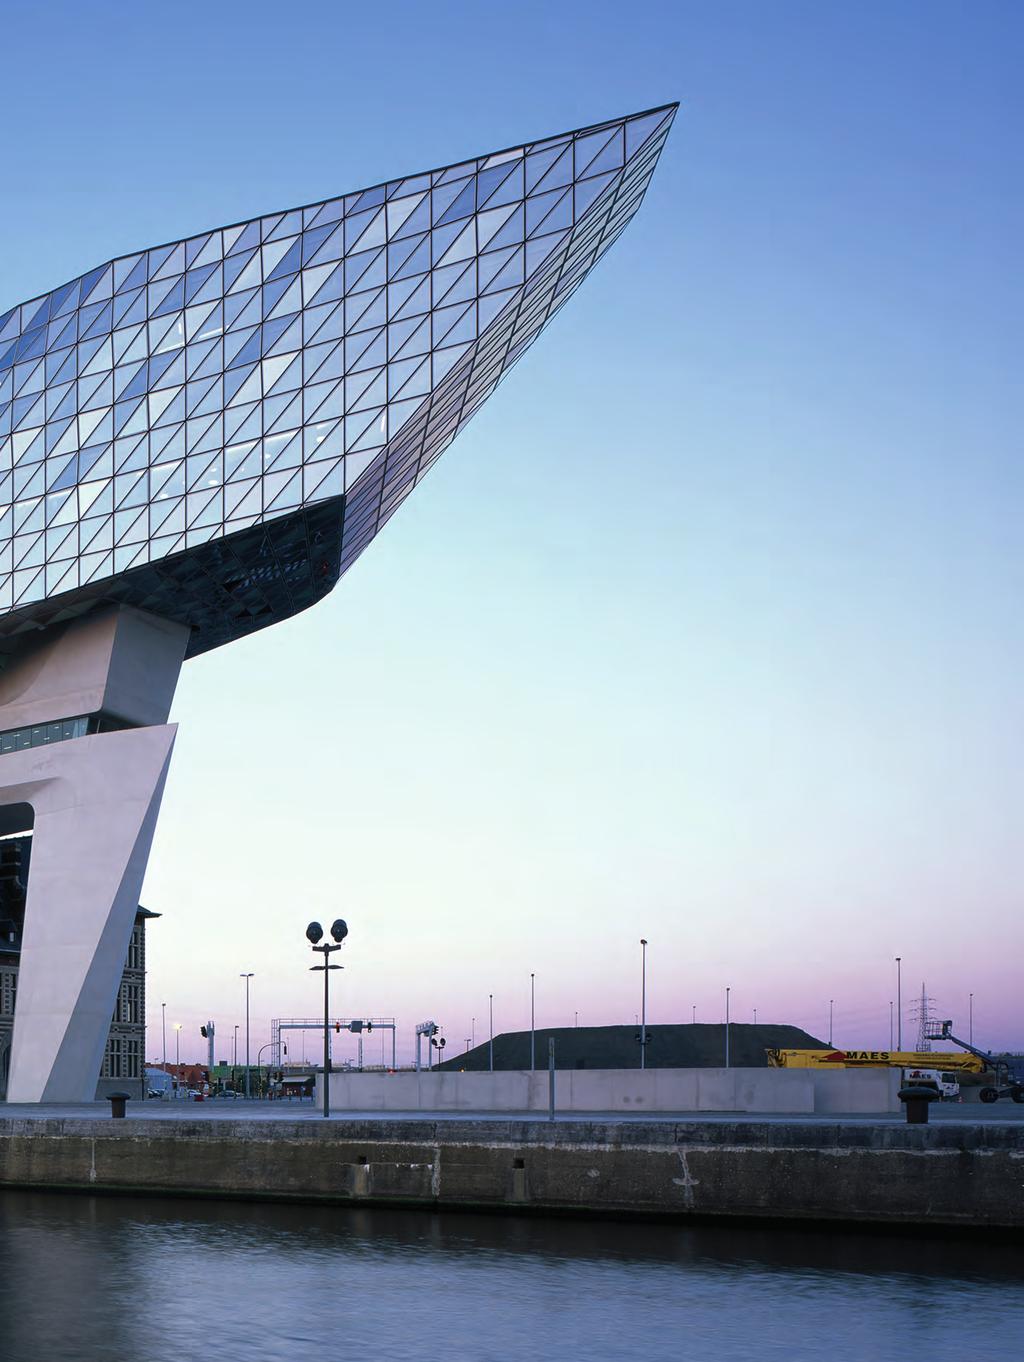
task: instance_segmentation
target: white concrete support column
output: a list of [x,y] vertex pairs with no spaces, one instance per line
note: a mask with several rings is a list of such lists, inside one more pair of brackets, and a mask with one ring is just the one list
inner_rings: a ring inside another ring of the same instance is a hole
[[114,607],[47,634],[12,661],[0,678],[0,731],[100,712],[132,727],[26,748],[0,756],[0,832],[33,829],[7,1100],[11,1102],[80,1102],[93,1098],[137,908],[176,729],[164,724],[187,641],[187,629],[124,607]]

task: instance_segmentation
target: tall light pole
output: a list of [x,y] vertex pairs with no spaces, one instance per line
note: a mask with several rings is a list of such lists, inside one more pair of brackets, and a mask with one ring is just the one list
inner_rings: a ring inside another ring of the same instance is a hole
[[730,1036],[729,1032],[730,1022],[730,996],[731,988],[727,986],[725,992],[726,1013],[725,1014],[725,1067],[730,1068]]
[[901,956],[896,956],[895,961],[897,969],[897,1051],[902,1053],[902,1015],[901,992]]
[[535,1060],[535,975],[531,971],[531,1031],[530,1054],[530,1066],[531,1072],[536,1069]]
[[239,1024],[234,1024],[233,1043],[233,1068],[237,1066],[237,1048]]
[[969,1043],[973,1044],[973,991],[969,995]]
[[251,1095],[250,1068],[250,1006],[249,981],[254,975],[251,971],[238,976],[245,979],[246,1007],[245,1026],[246,1030],[245,1053],[245,1096],[248,1100]]
[[646,952],[648,940],[641,937],[640,942],[642,950],[642,996],[641,1001],[640,1064],[641,1070],[645,1069],[646,1043]]
[[756,1027],[757,1024],[757,1011],[756,1006],[753,1010],[753,1022]]
[[692,1024],[695,1024],[696,1020],[696,1007],[694,1003],[692,1006]]
[[578,1010],[574,1010],[574,1028],[578,1028]]
[[489,1066],[490,1072],[494,1072],[493,1015],[493,994],[489,994],[489,1024],[490,1028],[489,1037]]
[[892,1000],[889,1001],[889,1029],[890,1033],[889,1040],[889,1049],[892,1053],[894,1038],[894,1004]]
[[166,1017],[166,1002],[161,1003],[162,1013],[162,1033],[163,1055],[163,1066],[166,1071],[167,1059]]
[[175,1065],[175,1088],[176,1096],[180,1091],[180,1033],[182,1029],[182,1024],[176,1023],[173,1027],[175,1034],[175,1052],[176,1056]]
[[833,1044],[833,1013],[834,999],[829,999],[829,1019],[828,1042],[830,1048]]
[[472,1045],[475,1049],[475,1015],[471,1020],[471,1037]]
[[347,925],[343,919],[336,919],[330,929],[333,942],[319,943],[323,936],[323,929],[320,923],[315,921],[307,924],[306,935],[313,951],[323,955],[323,964],[311,967],[312,971],[324,971],[324,1017],[323,1040],[324,1046],[323,1111],[324,1119],[330,1116],[330,1075],[331,1071],[330,1046],[329,976],[330,970],[344,968],[330,963],[330,954],[339,949],[348,933]]

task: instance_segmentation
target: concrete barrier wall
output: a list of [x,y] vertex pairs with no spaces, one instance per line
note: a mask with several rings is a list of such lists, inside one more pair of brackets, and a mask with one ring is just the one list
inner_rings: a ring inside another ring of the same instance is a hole
[[973,1227],[989,1235],[997,1228],[1024,1230],[1024,1201],[1018,1193],[1024,1156],[1024,1125],[1014,1122],[947,1122],[909,1127],[898,1117],[882,1120],[800,1117],[647,1118],[475,1119],[456,1115],[320,1119],[313,1117],[240,1120],[203,1111],[155,1118],[144,1108],[124,1121],[86,1117],[0,1118],[0,1186],[111,1192],[311,1200],[331,1203],[627,1214],[825,1220],[912,1225],[933,1234],[937,1225]]
[[814,1112],[825,1114],[848,1114],[894,1112],[901,1110],[898,1093],[902,1084],[901,1071],[896,1069],[811,1071],[814,1081]]
[[[731,1069],[563,1070],[556,1072],[556,1109],[560,1112],[624,1112],[647,1113],[724,1112],[801,1114],[818,1113],[856,1114],[898,1111],[899,1073],[885,1070]],[[331,1106],[334,1111],[371,1112],[461,1111],[466,1112],[547,1112],[549,1101],[548,1072],[498,1071],[493,1073],[434,1071],[388,1073],[339,1071],[331,1074]]]

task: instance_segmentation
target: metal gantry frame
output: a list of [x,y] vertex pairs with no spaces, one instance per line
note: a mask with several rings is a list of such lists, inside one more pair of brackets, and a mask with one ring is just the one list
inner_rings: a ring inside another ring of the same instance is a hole
[[[415,1032],[415,1069],[418,1073],[422,1068],[421,1057],[421,1045],[422,1039],[425,1035],[430,1042],[440,1029],[438,1024],[432,1020],[428,1020],[417,1025]],[[428,1067],[432,1067],[431,1063],[430,1048],[428,1043]]]
[[[359,1043],[359,1067],[362,1068],[362,1045],[364,1031],[369,1027],[378,1030],[391,1032],[392,1068],[396,1068],[396,1023],[393,1017],[341,1017],[330,1020],[331,1035],[337,1034],[337,1028],[357,1035]],[[296,1030],[302,1031],[311,1030],[322,1033],[324,1023],[322,1018],[295,1018],[273,1019],[271,1025],[271,1062],[275,1068],[282,1068],[282,1032]]]

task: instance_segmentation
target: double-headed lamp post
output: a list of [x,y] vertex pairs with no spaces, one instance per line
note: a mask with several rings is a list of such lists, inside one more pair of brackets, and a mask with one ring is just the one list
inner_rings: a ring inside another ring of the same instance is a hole
[[344,968],[339,965],[331,965],[329,955],[340,948],[348,933],[347,925],[343,919],[337,919],[331,924],[330,932],[333,942],[324,942],[319,945],[324,934],[320,922],[311,922],[306,929],[306,936],[311,944],[313,951],[323,955],[323,964],[311,967],[313,971],[323,971],[325,976],[324,981],[324,1070],[323,1093],[323,1116],[328,1119],[330,1112],[330,1102],[329,1087],[331,1067],[330,1052],[329,975],[330,970]]

